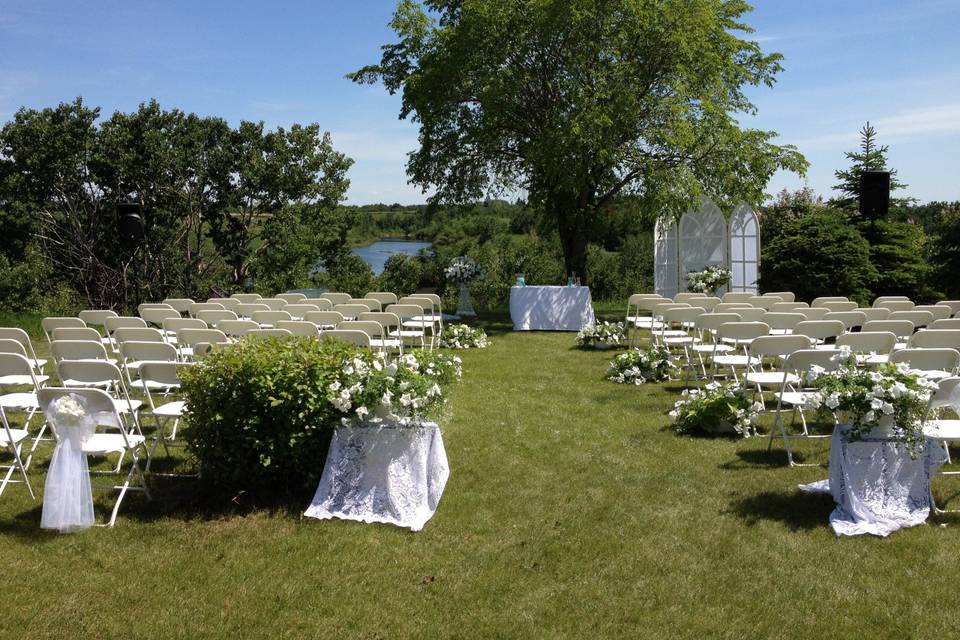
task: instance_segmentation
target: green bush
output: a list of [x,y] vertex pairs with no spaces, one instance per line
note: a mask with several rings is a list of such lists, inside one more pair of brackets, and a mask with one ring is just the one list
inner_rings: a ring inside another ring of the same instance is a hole
[[877,274],[871,285],[873,296],[890,295],[904,295],[917,302],[934,302],[940,297],[930,285],[933,269],[927,258],[926,236],[922,227],[914,224],[880,220],[873,222],[860,223],[861,234],[869,241],[871,261]]
[[210,354],[202,363],[183,372],[183,390],[189,409],[185,439],[199,463],[202,476],[215,484],[237,489],[304,490],[315,486],[322,471],[333,428],[340,418],[327,397],[327,388],[339,375],[344,359],[357,352],[356,348],[341,342],[306,338],[247,340]]
[[438,283],[438,274],[439,266],[433,257],[425,255],[412,256],[401,254],[390,256],[385,264],[384,271],[377,277],[377,285],[380,290],[394,292],[401,296],[409,295],[423,288],[436,288]]
[[348,293],[355,297],[363,297],[366,293],[376,289],[376,280],[370,265],[358,256],[351,254],[345,254],[339,258],[332,264],[328,266],[327,271],[318,272],[314,277],[314,281],[318,286],[325,287],[333,291]]
[[960,203],[955,203],[951,206],[944,207],[938,217],[939,236],[934,241],[932,262],[936,267],[936,284],[951,300],[960,298],[960,251]]
[[780,235],[762,248],[760,283],[762,290],[769,291],[787,290],[795,292],[798,299],[809,301],[821,295],[845,295],[866,304],[870,297],[869,287],[878,277],[870,259],[870,246],[844,214],[833,210],[822,210],[786,222]]

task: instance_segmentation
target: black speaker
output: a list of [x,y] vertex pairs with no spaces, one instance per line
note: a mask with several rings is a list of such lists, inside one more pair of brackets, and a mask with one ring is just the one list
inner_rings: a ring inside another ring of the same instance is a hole
[[863,171],[860,177],[859,213],[866,218],[873,219],[883,218],[888,214],[890,197],[890,173],[885,171]]
[[140,204],[134,203],[122,203],[117,205],[118,227],[118,232],[122,242],[129,245],[137,245],[142,241],[145,231],[145,226]]

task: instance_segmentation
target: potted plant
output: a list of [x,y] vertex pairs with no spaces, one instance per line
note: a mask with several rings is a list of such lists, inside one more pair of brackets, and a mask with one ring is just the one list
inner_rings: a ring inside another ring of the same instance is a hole
[[711,382],[703,389],[683,390],[681,399],[676,402],[669,414],[674,423],[675,432],[682,434],[705,434],[709,435],[737,433],[745,437],[755,434],[754,424],[762,408],[762,404],[752,399],[750,393],[739,384]]
[[577,345],[583,347],[592,347],[596,349],[607,349],[621,345],[626,342],[626,335],[624,325],[622,322],[613,323],[604,321],[593,325],[584,326],[578,333],[576,339]]
[[687,273],[688,288],[689,292],[700,293],[713,296],[722,287],[728,284],[731,279],[731,271],[726,268],[718,266],[709,266],[702,270]]
[[481,328],[472,328],[464,324],[446,324],[440,336],[440,347],[454,349],[486,348],[489,343],[486,333]]
[[668,380],[677,369],[666,349],[657,346],[647,351],[635,348],[616,356],[610,364],[606,374],[606,379],[622,384],[630,384],[639,385],[648,382],[656,382]]

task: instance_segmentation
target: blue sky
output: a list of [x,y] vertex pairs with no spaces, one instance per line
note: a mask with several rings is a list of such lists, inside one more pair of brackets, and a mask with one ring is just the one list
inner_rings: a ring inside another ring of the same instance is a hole
[[[416,127],[398,120],[399,98],[389,96],[381,87],[357,86],[343,78],[345,73],[379,59],[379,46],[392,37],[387,26],[395,0],[320,0],[278,3],[237,1],[166,1],[86,2],[39,0],[0,0],[0,121],[8,121],[19,106],[42,108],[80,96],[109,113],[118,109],[126,111],[155,96],[163,107],[221,116],[236,124],[242,119],[263,120],[272,127],[314,121],[333,134],[334,145],[354,159],[349,203],[421,203],[425,196],[407,182],[404,170],[405,154],[416,146]],[[842,153],[857,147],[859,129],[867,119],[877,127],[881,143],[890,145],[889,161],[909,187],[906,193],[921,200],[960,200],[960,0],[755,0],[755,11],[747,17],[764,49],[785,54],[784,69],[775,88],[750,91],[760,112],[744,124],[780,132],[780,142],[796,144],[812,164],[806,178],[776,174],[767,191],[808,186],[829,196],[835,169],[847,165]]]

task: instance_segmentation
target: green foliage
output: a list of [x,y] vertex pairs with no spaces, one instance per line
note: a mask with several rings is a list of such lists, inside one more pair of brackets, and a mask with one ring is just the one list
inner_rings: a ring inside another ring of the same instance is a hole
[[401,254],[397,254],[389,257],[385,263],[383,272],[377,277],[377,285],[380,290],[393,292],[402,296],[411,294],[424,287],[436,287],[441,267],[437,260],[425,255],[410,256]]
[[71,315],[76,313],[82,304],[74,291],[56,278],[51,265],[37,245],[32,243],[27,245],[19,259],[12,261],[4,254],[0,252],[0,307],[14,311],[38,312],[47,315]]
[[[845,157],[853,163],[850,168],[835,171],[835,176],[839,183],[832,188],[841,192],[845,195],[834,202],[835,205],[850,209],[856,209],[859,200],[861,175],[866,171],[890,171],[890,192],[901,190],[909,186],[895,178],[898,172],[893,169],[888,169],[886,156],[890,147],[885,145],[881,146],[877,145],[875,128],[867,122],[861,130],[861,147],[859,152],[846,152]],[[898,200],[892,199],[890,204],[895,207],[910,204],[912,199]]]
[[928,252],[926,238],[922,228],[918,225],[880,220],[872,222],[861,222],[858,227],[870,246],[870,259],[876,274],[870,285],[873,295],[904,295],[917,302],[934,302],[939,296],[931,286],[933,268],[927,258]]
[[231,489],[302,490],[315,486],[322,471],[333,427],[338,423],[338,414],[327,399],[327,388],[339,376],[344,359],[353,355],[357,348],[338,341],[301,338],[275,339],[245,339],[237,344],[210,354],[198,365],[183,372],[183,391],[189,407],[185,437],[205,479]]
[[960,299],[960,250],[960,202],[956,202],[951,205],[942,204],[938,217],[938,236],[934,239],[931,262],[936,266],[935,283],[950,299]]
[[361,257],[351,254],[343,254],[339,259],[328,265],[326,270],[317,272],[312,276],[316,285],[334,291],[348,293],[355,297],[361,297],[370,291],[377,290],[376,281],[371,267]]
[[420,148],[411,154],[406,168],[414,183],[435,188],[434,202],[467,202],[501,190],[524,189],[531,204],[544,212],[561,238],[563,270],[589,277],[587,248],[610,203],[622,193],[665,198],[678,211],[705,192],[758,202],[769,177],[778,169],[804,170],[807,162],[792,147],[773,145],[774,133],[740,128],[736,114],[755,110],[744,89],[754,85],[771,86],[780,68],[781,55],[762,53],[758,42],[737,37],[752,30],[741,20],[750,7],[740,0],[661,0],[657,2],[528,0],[509,3],[493,0],[466,2],[401,0],[391,24],[399,39],[384,46],[380,64],[364,67],[349,77],[359,82],[382,82],[390,93],[402,92],[401,118],[410,117],[420,125]]
[[787,223],[815,212],[824,208],[823,200],[808,186],[795,191],[781,190],[772,202],[760,208],[758,212],[760,223],[760,233],[761,247],[765,246],[783,233],[784,227]]
[[870,298],[869,286],[879,277],[870,261],[870,246],[842,212],[826,209],[785,222],[780,235],[762,247],[760,286],[764,291],[787,290],[795,292],[799,300],[809,300],[822,295],[845,295],[866,304]]

